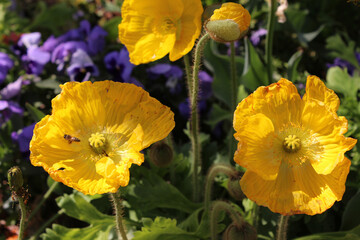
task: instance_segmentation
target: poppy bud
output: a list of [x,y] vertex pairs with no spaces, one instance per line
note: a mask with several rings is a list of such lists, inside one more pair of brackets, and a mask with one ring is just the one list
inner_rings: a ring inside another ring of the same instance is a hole
[[210,35],[213,40],[220,42],[232,42],[244,37],[247,32],[250,25],[251,16],[247,10],[240,4],[230,2],[222,4],[221,8],[214,10],[213,14],[204,26],[206,30]]
[[12,191],[16,191],[20,189],[23,185],[23,178],[21,170],[18,166],[14,166],[8,170],[8,181],[10,188]]
[[169,166],[172,161],[173,157],[173,152],[170,146],[163,141],[161,141],[156,143],[151,146],[149,156],[150,156],[150,160],[158,167],[165,167]]
[[234,199],[239,201],[243,199],[245,195],[244,195],[242,190],[240,186],[239,180],[241,180],[238,178],[230,178],[227,184],[229,194],[234,198]]
[[235,223],[234,222],[228,226],[223,235],[223,240],[256,240],[257,238],[257,234],[255,228],[246,222],[242,223],[241,226],[239,226]]

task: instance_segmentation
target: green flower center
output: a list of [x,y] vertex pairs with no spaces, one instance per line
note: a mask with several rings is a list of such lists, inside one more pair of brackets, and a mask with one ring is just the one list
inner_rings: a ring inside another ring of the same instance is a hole
[[301,148],[301,140],[295,135],[289,135],[284,139],[283,143],[283,147],[285,151],[289,153],[293,153],[298,152]]

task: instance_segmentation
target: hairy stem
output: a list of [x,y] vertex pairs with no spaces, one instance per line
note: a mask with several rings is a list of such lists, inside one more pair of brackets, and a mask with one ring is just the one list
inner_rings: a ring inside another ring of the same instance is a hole
[[24,239],[24,235],[26,219],[26,206],[22,197],[18,196],[18,199],[21,212],[21,217],[19,227],[19,232],[18,239],[20,240]]
[[123,222],[123,218],[122,216],[123,212],[122,208],[121,199],[119,192],[115,192],[117,193],[112,193],[110,194],[113,204],[115,213],[116,221],[116,226],[118,237],[119,240],[128,240],[126,234],[125,228]]
[[219,173],[223,173],[230,177],[236,177],[236,171],[232,166],[224,164],[217,164],[210,168],[210,169],[207,175],[205,189],[205,197],[204,204],[206,213],[207,212],[209,212],[210,203],[211,197],[212,187],[214,180],[214,179]]
[[267,29],[268,33],[266,37],[266,42],[265,51],[267,67],[268,80],[267,84],[272,83],[273,79],[272,77],[273,73],[272,55],[273,45],[274,28],[275,22],[275,13],[277,1],[275,0],[271,0],[270,10],[268,14],[268,18]]
[[244,222],[244,221],[237,211],[233,208],[230,204],[223,201],[215,201],[213,205],[213,206],[210,217],[211,238],[212,240],[216,240],[217,238],[217,220],[219,215],[221,211],[226,211],[237,225],[237,226],[241,226]]
[[278,225],[277,234],[276,240],[286,240],[288,223],[289,217],[290,216],[287,216],[281,215],[279,219]]
[[[237,100],[238,86],[236,69],[235,54],[235,46],[234,42],[231,42],[230,45],[231,54],[230,57],[231,81],[231,112],[235,112],[237,104]],[[233,137],[230,137],[229,148],[229,155],[230,159],[233,156],[235,147],[235,141]],[[231,136],[234,134],[234,130],[232,126],[230,130]]]
[[194,165],[193,172],[193,200],[198,203],[199,200],[199,185],[198,172],[201,171],[201,147],[199,139],[199,121],[198,106],[199,84],[199,79],[198,77],[202,55],[202,51],[205,45],[210,38],[209,34],[207,33],[201,37],[196,46],[194,58],[194,63],[192,77],[192,86],[191,107],[191,137],[193,160],[194,160],[193,167]]
[[191,69],[189,55],[184,55],[183,58],[185,67],[186,77],[186,81],[189,93],[188,94],[190,99],[192,95],[192,80]]

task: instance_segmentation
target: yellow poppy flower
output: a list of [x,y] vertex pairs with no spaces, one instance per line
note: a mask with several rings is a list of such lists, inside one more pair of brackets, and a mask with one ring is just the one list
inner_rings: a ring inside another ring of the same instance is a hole
[[255,92],[239,103],[234,115],[235,138],[239,141],[234,157],[235,162],[248,169],[240,181],[241,188],[246,196],[260,205],[269,207],[271,211],[285,215],[300,214],[312,215],[321,213],[330,208],[336,201],[341,201],[345,188],[345,183],[351,162],[344,156],[345,152],[353,148],[357,140],[343,135],[347,130],[347,119],[336,114],[339,104],[339,99],[333,91],[327,88],[317,76],[309,76],[307,80],[306,93],[301,99],[296,88],[290,81],[283,79],[266,87],[259,87]]
[[169,53],[171,62],[177,60],[189,52],[193,48],[195,41],[199,36],[201,31],[201,17],[203,10],[200,0],[131,0],[124,0],[122,7],[122,21],[119,25],[119,40],[128,48],[130,60],[134,65],[151,62],[162,58]]
[[145,158],[140,151],[153,143],[165,138],[174,127],[174,115],[169,108],[150,96],[145,90],[132,84],[114,82],[110,81],[94,82],[69,82],[61,86],[62,92],[52,100],[52,114],[45,117],[35,126],[33,138],[30,143],[30,161],[35,166],[42,166],[54,180],[61,182],[85,194],[115,193],[120,186],[126,186],[129,181],[129,169],[132,164],[141,165]]
[[213,14],[210,18],[205,25],[207,31],[215,41],[224,42],[228,42],[235,41],[242,37],[246,34],[250,24],[251,17],[248,11],[240,4],[230,2],[226,3],[223,3],[219,9],[214,10]]

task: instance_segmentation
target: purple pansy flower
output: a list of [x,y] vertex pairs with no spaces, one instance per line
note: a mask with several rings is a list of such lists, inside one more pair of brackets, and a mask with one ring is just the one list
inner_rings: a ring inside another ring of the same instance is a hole
[[10,83],[5,87],[1,90],[0,89],[0,93],[1,99],[6,100],[10,99],[20,94],[21,88],[23,84],[23,81],[21,77],[14,82]]
[[90,23],[86,20],[84,20],[80,22],[80,24],[79,31],[88,44],[88,51],[90,55],[95,55],[103,50],[103,49],[105,45],[105,38],[108,34],[104,29],[99,26],[95,26],[92,30]]
[[355,71],[355,67],[352,64],[347,61],[337,57],[338,58],[335,58],[333,63],[331,64],[327,64],[328,69],[329,68],[338,66],[338,67],[342,68],[346,68],[350,76],[351,74],[352,76],[354,69]]
[[151,79],[155,79],[161,77],[159,76],[163,76],[167,78],[167,80],[165,86],[169,89],[171,94],[176,94],[180,93],[182,89],[182,85],[181,81],[183,76],[183,70],[179,67],[177,65],[165,64],[158,64],[152,67],[151,67],[147,70]]
[[41,39],[41,35],[38,31],[33,33],[29,33],[23,34],[20,38],[18,42],[13,48],[15,54],[19,55],[21,60],[24,65],[27,74],[33,74],[37,75],[41,74],[45,64],[50,60],[50,55],[47,51],[42,49],[38,45]]
[[73,53],[70,64],[71,65],[67,68],[67,72],[70,77],[71,81],[88,81],[91,75],[96,76],[98,76],[98,69],[86,52],[81,49],[77,49],[75,53]]
[[32,138],[33,134],[34,126],[35,128],[35,123],[32,124],[22,129],[19,133],[17,132],[12,132],[11,136],[13,141],[18,143],[20,152],[22,152],[24,153],[29,151],[29,144]]
[[37,32],[32,32],[34,33],[28,33],[22,34],[17,44],[19,47],[23,47],[24,46],[26,48],[34,47],[38,47],[39,44],[41,40],[41,33]]
[[260,30],[255,31],[254,30],[251,34],[250,40],[254,46],[256,46],[260,43],[261,37],[266,36],[267,32],[267,30],[263,28],[258,29]]
[[6,122],[11,118],[13,114],[17,114],[20,115],[23,113],[23,109],[15,102],[6,100],[0,100],[0,125],[1,125]]
[[12,60],[6,53],[0,52],[0,84],[4,81],[7,75],[9,70],[13,67],[14,63]]
[[129,61],[129,54],[125,47],[123,48],[119,51],[114,51],[107,54],[104,59],[105,66],[108,71],[112,74],[114,78],[113,80],[118,81],[125,82],[130,78],[132,71],[135,66]]
[[51,59],[52,62],[57,64],[58,65],[57,70],[60,71],[63,69],[66,62],[70,61],[72,54],[79,49],[81,49],[86,52],[87,50],[87,46],[85,42],[81,41],[70,41],[62,43],[55,48],[52,54]]

